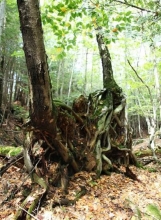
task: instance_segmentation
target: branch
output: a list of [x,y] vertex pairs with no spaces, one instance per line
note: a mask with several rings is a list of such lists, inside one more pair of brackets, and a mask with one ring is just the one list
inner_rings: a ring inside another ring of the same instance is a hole
[[151,103],[153,106],[153,101],[152,96],[150,90],[150,89],[145,83],[142,79],[138,74],[137,72],[131,64],[129,60],[127,58],[128,63],[138,78],[143,84],[147,89],[150,97]]
[[123,2],[119,0],[114,0],[114,2],[118,2],[118,3],[126,5],[140,10],[143,11],[154,13],[156,12],[143,8],[139,7],[135,5],[128,3],[127,1]]
[[39,219],[37,218],[33,215],[23,208],[24,207],[19,206],[19,208],[25,212],[33,218],[37,220]]

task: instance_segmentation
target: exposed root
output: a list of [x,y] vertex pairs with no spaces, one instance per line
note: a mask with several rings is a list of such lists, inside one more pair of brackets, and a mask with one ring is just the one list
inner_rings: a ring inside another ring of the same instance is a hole
[[27,195],[27,198],[23,201],[21,205],[19,205],[19,207],[14,217],[14,220],[23,219],[27,219],[27,220],[31,218],[32,214],[32,213],[38,204],[42,199],[45,195],[46,193],[46,189],[45,189],[38,187],[35,185],[35,187],[33,187],[32,191],[28,197]]

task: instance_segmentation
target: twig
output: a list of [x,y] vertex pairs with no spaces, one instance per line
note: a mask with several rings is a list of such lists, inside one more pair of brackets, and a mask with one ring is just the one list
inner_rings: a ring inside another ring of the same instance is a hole
[[153,106],[153,101],[150,89],[145,83],[142,79],[138,74],[137,72],[132,65],[128,59],[127,60],[127,61],[130,66],[138,78],[147,89],[150,97],[151,103]]
[[[8,169],[17,162],[23,158],[22,153],[23,155],[22,151],[20,154],[14,157],[11,161],[7,162],[7,164],[6,164],[2,167],[0,169],[0,176],[2,176],[7,169]],[[18,158],[16,157],[21,156]]]
[[119,0],[114,0],[114,2],[118,2],[118,3],[126,5],[140,10],[143,11],[154,13],[156,12],[143,8],[139,7],[135,5],[128,3],[127,1],[123,2]]
[[39,219],[37,218],[26,210],[20,206],[18,205],[19,208],[24,211],[33,218],[37,220]]

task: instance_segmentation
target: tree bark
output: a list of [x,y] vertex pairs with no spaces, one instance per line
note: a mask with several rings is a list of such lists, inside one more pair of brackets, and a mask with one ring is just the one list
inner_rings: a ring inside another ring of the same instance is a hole
[[103,86],[104,88],[108,88],[111,82],[114,82],[113,73],[111,58],[108,48],[105,44],[103,40],[103,36],[101,34],[97,34],[96,36],[97,38],[98,46],[99,50],[102,63],[103,71]]
[[39,7],[39,0],[29,0],[27,1],[17,0],[18,7],[20,19],[21,29],[24,45],[24,49],[29,78],[30,92],[29,112],[30,114],[31,124],[33,127],[53,134],[51,135],[56,135],[56,119],[54,114],[55,110],[52,100],[50,79],[49,74],[47,62],[47,58],[44,45],[43,37],[43,33],[40,14]]
[[[0,58],[0,109],[2,106],[3,90],[3,83],[4,69],[3,71],[4,67],[3,69],[4,65],[4,56],[2,50],[2,48],[0,48],[1,55]],[[0,3],[0,44],[1,42],[1,38],[4,28],[5,18],[6,4],[5,0],[2,0]]]
[[72,88],[73,79],[74,69],[76,61],[75,55],[73,58],[72,67],[71,71],[69,84],[68,93],[67,101],[67,105],[69,105],[70,101],[70,97]]
[[0,110],[2,106],[3,96],[3,85],[4,71],[4,57],[2,54],[0,62]]
[[84,80],[82,90],[82,94],[86,96],[87,90],[87,79],[88,65],[88,55],[89,51],[88,53],[89,49],[87,47],[85,55],[85,65],[84,76]]
[[2,0],[0,3],[0,43],[1,41],[1,36],[3,32],[5,20],[6,5],[6,1],[4,0]]

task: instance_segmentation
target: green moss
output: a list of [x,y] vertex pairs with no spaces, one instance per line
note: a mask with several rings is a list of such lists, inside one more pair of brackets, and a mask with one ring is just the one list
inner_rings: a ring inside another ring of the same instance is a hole
[[137,161],[136,166],[136,167],[141,168],[145,167],[143,165],[143,164]]
[[123,149],[127,147],[123,145],[122,145],[118,145],[118,148],[121,149]]
[[148,168],[146,169],[150,172],[158,172],[157,169],[153,168]]
[[20,147],[6,146],[0,146],[0,155],[11,157],[11,156],[15,156],[22,152],[22,149],[24,148]]
[[140,156],[143,154],[142,151],[137,151],[139,152],[135,153],[135,156],[139,157]]

